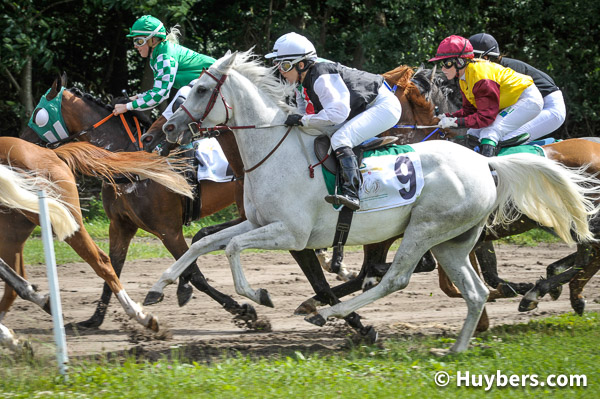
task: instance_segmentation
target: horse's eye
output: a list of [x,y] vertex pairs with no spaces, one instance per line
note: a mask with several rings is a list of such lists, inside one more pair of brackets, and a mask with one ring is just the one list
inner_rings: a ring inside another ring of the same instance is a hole
[[208,90],[207,88],[203,86],[198,86],[196,90],[197,94],[202,94],[207,92]]
[[48,111],[44,108],[39,108],[34,111],[34,115],[33,119],[36,125],[40,126],[38,127],[43,127],[47,124],[49,120],[49,116]]

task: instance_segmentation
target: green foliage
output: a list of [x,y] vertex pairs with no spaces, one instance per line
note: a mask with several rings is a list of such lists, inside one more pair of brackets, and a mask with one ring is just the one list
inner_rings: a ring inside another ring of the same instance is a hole
[[[550,397],[598,397],[600,372],[596,366],[600,360],[597,348],[600,343],[600,314],[587,312],[583,317],[570,315],[547,318],[513,326],[500,326],[473,339],[471,348],[466,353],[437,357],[429,352],[431,348],[449,347],[454,339],[449,337],[400,336],[383,340],[377,347],[362,346],[325,355],[297,352],[256,359],[229,355],[206,363],[183,358],[174,351],[172,361],[164,359],[156,362],[138,361],[132,357],[120,360],[72,360],[67,382],[59,377],[52,362],[44,359],[31,362],[5,357],[0,359],[0,396],[10,398],[53,397],[133,398],[146,397],[175,398],[248,398],[315,397],[324,398],[357,397],[374,398],[409,397],[444,398],[452,397],[471,398],[490,397],[495,398]],[[587,387],[493,387],[488,391],[483,387],[457,387],[457,374],[468,372],[472,374],[495,375],[499,372],[506,376],[538,374],[540,381],[552,374],[583,375],[587,376]],[[434,375],[441,371],[449,373],[450,383],[445,388],[434,384]]]
[[[0,15],[2,33],[0,74],[11,75],[18,81],[30,56],[33,62],[33,98],[37,99],[47,90],[57,72],[66,71],[72,82],[95,94],[119,94],[124,87],[133,92],[140,90],[146,62],[138,56],[124,36],[136,18],[147,13],[159,16],[168,28],[178,23],[183,34],[182,44],[218,58],[228,50],[246,50],[252,47],[258,55],[266,53],[279,35],[293,30],[306,35],[314,42],[320,56],[380,74],[402,64],[419,66],[432,56],[441,40],[452,33],[466,36],[483,31],[492,33],[499,41],[503,54],[525,61],[549,73],[564,91],[568,112],[567,122],[557,135],[562,138],[593,135],[600,121],[600,105],[596,99],[600,93],[600,53],[596,19],[600,12],[600,3],[592,0],[574,2],[509,0],[504,2],[425,0],[417,2],[406,0],[274,0],[267,2],[255,0],[235,0],[226,2],[215,0],[173,2],[165,0],[69,0],[54,2],[39,0],[6,0]],[[5,114],[24,115],[23,102],[15,90],[3,90],[0,94],[0,110]],[[3,124],[5,135],[19,130],[18,118],[11,117]]]

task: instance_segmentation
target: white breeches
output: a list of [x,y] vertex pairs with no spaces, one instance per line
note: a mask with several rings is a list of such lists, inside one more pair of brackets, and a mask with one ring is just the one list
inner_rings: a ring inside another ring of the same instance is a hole
[[346,146],[352,148],[369,139],[393,127],[401,118],[402,108],[398,99],[395,94],[390,91],[384,83],[379,89],[379,95],[367,106],[366,110],[356,116],[341,126],[331,137],[331,145],[334,150]]
[[469,129],[466,133],[478,137],[480,141],[483,139],[490,139],[497,143],[501,141],[513,138],[524,132],[520,131],[521,127],[536,117],[541,111],[543,107],[543,99],[540,92],[534,84],[524,90],[516,103],[501,110],[495,120],[491,125],[484,128],[476,129]]
[[524,133],[526,132],[530,134],[530,139],[527,141],[532,141],[548,135],[556,130],[564,123],[566,116],[566,108],[562,93],[559,89],[543,98],[544,105],[542,111],[533,119],[517,130],[518,134]]
[[184,101],[191,90],[193,85],[197,80],[196,78],[187,85],[181,87],[173,98],[173,99],[168,105],[162,114],[168,121],[174,112],[173,107],[174,103],[181,97]]

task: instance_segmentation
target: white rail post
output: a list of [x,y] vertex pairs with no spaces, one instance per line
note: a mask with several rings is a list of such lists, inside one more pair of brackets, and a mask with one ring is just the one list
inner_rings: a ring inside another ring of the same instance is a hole
[[56,356],[59,367],[60,374],[66,376],[68,358],[65,333],[63,319],[55,257],[52,232],[48,209],[46,199],[46,194],[44,190],[38,190],[40,212],[39,216],[45,255],[49,285],[54,337],[56,345]]

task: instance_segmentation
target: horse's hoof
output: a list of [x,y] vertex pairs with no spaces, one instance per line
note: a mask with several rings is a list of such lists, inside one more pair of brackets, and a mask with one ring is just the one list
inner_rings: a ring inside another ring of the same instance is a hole
[[274,304],[271,300],[267,290],[263,289],[259,289],[258,292],[259,300],[259,304],[269,307],[274,308]]
[[531,301],[524,298],[523,298],[520,303],[518,308],[519,312],[524,312],[533,310],[537,308],[537,302]]
[[585,299],[581,298],[571,301],[571,305],[573,309],[578,315],[582,316],[584,312],[586,303]]
[[450,351],[449,349],[437,348],[432,348],[428,351],[432,354],[439,357],[443,357],[448,355],[449,353],[450,355]]
[[177,289],[177,296],[179,308],[184,306],[191,300],[193,293],[193,289],[191,285],[186,283],[187,284],[180,284]]
[[258,318],[255,308],[252,305],[245,303],[240,306],[240,308],[234,313],[236,314],[235,318],[240,320],[249,321],[256,321]]
[[559,287],[554,288],[549,291],[549,294],[552,300],[556,301],[560,296],[562,293],[562,286],[557,286]]
[[375,344],[378,339],[378,332],[375,330],[373,326],[367,326],[366,329],[367,331],[363,334],[361,331],[361,335],[364,343],[371,345]]
[[143,303],[144,306],[147,306],[155,304],[161,302],[164,298],[163,292],[149,291]]
[[43,306],[42,307],[43,310],[50,315],[52,314],[51,311],[50,299],[48,295],[45,298],[45,302]]
[[75,327],[80,328],[87,329],[91,329],[100,327],[103,321],[103,318],[100,318],[92,317],[86,321],[75,323]]
[[155,332],[158,332],[159,330],[159,322],[157,317],[150,315],[149,314],[150,319],[147,326],[146,327],[151,330]]
[[306,316],[304,320],[314,325],[321,327],[325,325],[326,323],[326,319],[318,313],[314,313],[314,314]]
[[316,302],[312,297],[304,302],[294,311],[294,315],[302,316],[306,316],[316,312],[317,310]]

